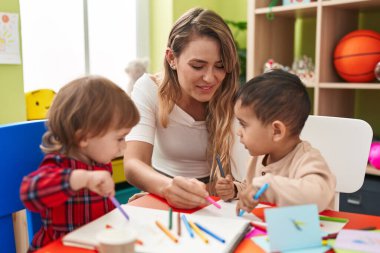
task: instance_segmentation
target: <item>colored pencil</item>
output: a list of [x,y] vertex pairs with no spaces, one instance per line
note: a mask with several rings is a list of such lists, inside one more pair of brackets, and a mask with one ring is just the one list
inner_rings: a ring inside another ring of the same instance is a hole
[[206,200],[210,203],[217,207],[219,209],[221,209],[221,206],[216,202],[209,196],[205,198],[207,199]]
[[112,202],[127,220],[129,221],[129,219],[130,219],[128,215],[121,206],[117,199],[115,197],[111,196],[109,198]]
[[194,234],[189,224],[185,215],[183,213],[181,217],[185,225],[185,226],[189,233],[192,238],[194,237]]
[[320,215],[319,218],[320,220],[327,221],[332,221],[337,222],[344,223],[348,222],[348,219],[344,218],[333,217]]
[[256,228],[265,232],[267,232],[266,223],[262,222],[252,221],[250,222],[251,226],[252,226]]
[[225,243],[225,239],[222,238],[217,235],[209,230],[210,229],[207,229],[198,223],[196,222],[194,222],[197,227],[204,232],[208,234],[219,241],[223,243]]
[[169,230],[162,225],[159,221],[157,221],[155,222],[158,227],[172,240],[176,243],[178,243],[178,239],[173,235],[171,234]]
[[170,231],[172,228],[172,220],[173,212],[172,208],[169,208],[169,224],[168,227]]
[[216,158],[216,159],[218,166],[218,167],[220,171],[220,175],[224,178],[225,176],[224,172],[220,159],[219,155],[217,153]]
[[251,238],[251,236],[252,238],[255,231],[256,228],[252,228],[245,236],[244,238],[247,239]]
[[208,242],[208,240],[201,230],[191,221],[189,221],[189,223],[191,227],[198,236],[207,244]]
[[[258,200],[261,195],[266,191],[269,186],[268,182],[267,184],[266,182],[256,193],[253,197],[254,200]],[[244,210],[240,210],[239,215],[239,216],[243,216],[245,212]]]
[[180,212],[178,212],[177,215],[177,232],[178,236],[181,236],[181,223]]

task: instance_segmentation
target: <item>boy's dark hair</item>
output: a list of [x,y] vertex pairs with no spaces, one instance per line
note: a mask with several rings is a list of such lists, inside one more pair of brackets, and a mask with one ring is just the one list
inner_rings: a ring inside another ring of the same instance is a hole
[[300,134],[311,109],[311,103],[306,88],[298,76],[292,74],[281,70],[272,70],[272,71],[265,73],[250,80],[244,85],[241,87],[236,95],[235,101],[241,100],[241,106],[252,106],[253,111],[257,118],[265,125],[277,120],[282,121],[289,128],[291,136]]

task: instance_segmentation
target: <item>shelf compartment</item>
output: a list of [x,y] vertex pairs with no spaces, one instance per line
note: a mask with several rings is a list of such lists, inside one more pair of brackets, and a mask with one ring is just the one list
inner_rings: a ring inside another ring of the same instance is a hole
[[265,15],[271,11],[274,15],[274,19],[278,16],[291,17],[306,17],[315,16],[316,14],[316,10],[318,5],[317,2],[312,2],[312,3],[287,6],[280,6],[272,7],[272,9],[268,8],[269,7],[264,8],[260,8],[255,10],[255,14],[265,14]]
[[[311,0],[311,3],[303,3],[291,5],[284,6],[282,5],[282,1],[278,1],[277,5],[272,8],[274,9],[286,7],[287,9],[288,7],[293,9],[294,8],[303,8],[304,6],[315,5],[317,4],[317,0]],[[255,2],[256,9],[268,9],[269,6],[272,1],[270,0],[250,0]]]
[[361,10],[370,9],[374,7],[380,7],[380,1],[366,0],[326,0],[322,1],[322,6],[326,6],[327,7],[329,6],[334,7],[338,7],[341,9],[350,9]]
[[[268,20],[265,15],[256,15],[254,27],[254,31],[253,42],[251,46],[254,62],[252,63],[253,71],[252,76],[248,76],[248,78],[263,73],[263,66],[270,58],[283,65],[291,67],[295,56],[294,52],[295,36],[295,31],[296,17],[281,16],[277,16],[272,20]],[[311,47],[315,47],[315,41],[313,39]],[[314,84],[310,83],[307,87],[314,87]],[[314,33],[316,33],[316,28],[314,25]]]
[[[333,60],[335,47],[344,36],[353,31],[360,29],[370,29],[371,27],[367,28],[366,26],[360,27],[360,18],[362,14],[366,13],[367,10],[363,8],[363,5],[372,7],[370,11],[380,11],[380,1],[356,1],[352,2],[344,1],[331,1],[328,5],[323,1],[324,5],[322,8],[322,17],[321,24],[322,28],[320,44],[321,42],[320,51],[320,71],[319,82],[326,83],[334,83],[345,82],[336,72]],[[368,88],[373,89],[369,85]]]
[[318,110],[317,115],[342,117],[354,118],[355,109],[354,104],[355,106],[355,90],[349,89],[319,89],[318,106]]

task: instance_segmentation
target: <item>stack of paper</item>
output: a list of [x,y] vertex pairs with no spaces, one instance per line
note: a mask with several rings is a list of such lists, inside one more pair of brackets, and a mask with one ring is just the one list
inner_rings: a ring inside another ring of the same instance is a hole
[[249,221],[218,217],[194,215],[194,214],[186,215],[187,219],[200,224],[224,239],[227,242],[223,243],[208,236],[209,243],[206,243],[196,235],[192,238],[187,231],[183,223],[181,227],[181,236],[177,236],[177,219],[177,213],[173,213],[173,227],[171,231],[178,239],[178,243],[174,243],[166,234],[157,227],[154,221],[159,221],[166,226],[168,225],[169,215],[167,211],[158,210],[125,205],[121,206],[128,214],[130,218],[129,222],[124,218],[120,212],[116,209],[94,221],[83,226],[63,237],[63,243],[66,245],[95,249],[97,245],[96,234],[107,227],[121,227],[133,229],[137,232],[139,241],[142,241],[142,245],[136,244],[136,252],[164,252],[168,253],[175,252],[232,252],[244,236],[249,227]]

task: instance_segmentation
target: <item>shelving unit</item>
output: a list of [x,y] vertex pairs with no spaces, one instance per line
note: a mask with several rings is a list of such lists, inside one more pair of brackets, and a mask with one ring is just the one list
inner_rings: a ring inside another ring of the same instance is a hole
[[271,10],[275,18],[271,21],[265,16],[270,10],[269,6],[270,0],[248,0],[248,9],[247,80],[263,72],[263,65],[270,58],[290,67],[294,59],[294,47],[295,19],[300,18],[311,17],[316,18],[315,41],[310,42],[315,49],[315,55],[310,55],[315,61],[315,82],[306,84],[313,92],[314,109],[313,114],[318,115],[349,117],[355,117],[355,90],[380,90],[380,84],[370,83],[345,83],[336,73],[333,64],[333,52],[337,43],[345,34],[358,29],[359,13],[364,10],[380,9],[380,0],[315,0],[310,3],[299,4],[290,6],[275,6]]
[[[367,112],[367,108],[362,106],[368,96],[373,100],[380,101],[380,83],[347,83],[337,75],[333,63],[333,52],[340,39],[349,32],[359,29],[371,29],[363,25],[359,28],[359,21],[363,12],[374,11],[380,11],[380,0],[311,0],[311,3],[304,3],[288,6],[282,6],[282,1],[279,1],[277,6],[269,8],[270,0],[248,0],[247,31],[247,80],[262,73],[264,64],[270,59],[287,66],[291,66],[295,57],[295,43],[296,23],[297,19],[315,19],[315,25],[309,29],[315,38],[308,42],[311,47],[315,48],[314,55],[307,55],[314,60],[315,68],[315,76],[314,81],[306,84],[313,103],[313,115],[322,115],[355,118],[359,117],[369,122],[373,129],[375,135],[380,136],[380,123],[378,115],[378,111],[372,110],[365,119],[358,115],[358,107]],[[369,167],[367,175],[373,180],[377,178],[380,187],[380,171]],[[266,17],[269,10],[273,13],[274,19],[270,20]],[[380,33],[380,24],[376,30]]]

